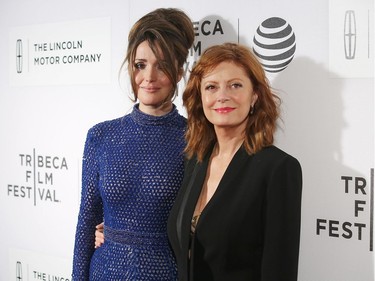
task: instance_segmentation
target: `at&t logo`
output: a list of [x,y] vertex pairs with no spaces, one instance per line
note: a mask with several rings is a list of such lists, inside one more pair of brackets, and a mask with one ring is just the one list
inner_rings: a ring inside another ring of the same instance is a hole
[[273,73],[279,72],[285,69],[293,59],[296,49],[296,39],[292,28],[284,19],[277,17],[272,17],[262,22],[260,26],[259,26],[253,39],[254,46],[253,51],[259,59],[263,66],[265,71]]

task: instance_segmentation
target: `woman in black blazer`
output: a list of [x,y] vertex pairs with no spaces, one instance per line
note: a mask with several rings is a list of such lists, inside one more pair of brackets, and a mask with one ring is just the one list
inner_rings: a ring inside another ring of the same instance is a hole
[[302,174],[299,162],[293,157],[273,146],[273,137],[279,112],[278,107],[279,99],[273,94],[261,65],[248,48],[235,44],[228,43],[209,48],[203,54],[193,69],[183,97],[184,105],[187,109],[188,119],[185,175],[183,183],[169,217],[168,226],[168,235],[177,260],[179,281],[296,281],[298,270],[302,181]]

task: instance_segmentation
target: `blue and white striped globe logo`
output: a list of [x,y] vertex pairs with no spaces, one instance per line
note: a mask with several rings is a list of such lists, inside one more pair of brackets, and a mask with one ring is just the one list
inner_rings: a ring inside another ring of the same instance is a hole
[[254,46],[252,47],[255,54],[259,59],[264,68],[265,71],[273,73],[279,72],[285,69],[293,59],[296,49],[296,42],[295,35],[292,28],[284,19],[277,17],[272,17],[262,22],[260,26],[259,26],[253,39]]

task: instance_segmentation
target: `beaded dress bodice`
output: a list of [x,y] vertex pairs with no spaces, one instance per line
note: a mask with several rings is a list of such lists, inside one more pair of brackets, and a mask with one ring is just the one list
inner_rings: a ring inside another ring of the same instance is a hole
[[[158,117],[142,113],[135,105],[131,113],[121,118],[100,123],[89,130],[85,145],[82,172],[82,191],[75,243],[73,267],[73,280],[176,280],[176,267],[174,258],[168,243],[166,228],[169,213],[183,178],[183,150],[185,145],[184,136],[186,124],[185,118],[179,115],[176,108],[166,115]],[[98,249],[94,250],[94,240],[95,226],[104,220],[105,243]]]

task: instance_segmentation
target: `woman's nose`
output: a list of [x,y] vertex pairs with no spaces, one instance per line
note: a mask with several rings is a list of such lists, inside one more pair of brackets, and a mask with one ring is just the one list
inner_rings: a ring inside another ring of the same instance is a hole
[[222,87],[222,89],[221,87],[217,93],[217,101],[220,102],[225,102],[229,100],[230,99],[227,91],[229,91],[224,87]]
[[146,69],[145,78],[145,80],[149,82],[157,80],[156,79],[156,74],[157,76],[156,70],[152,67],[150,67]]

